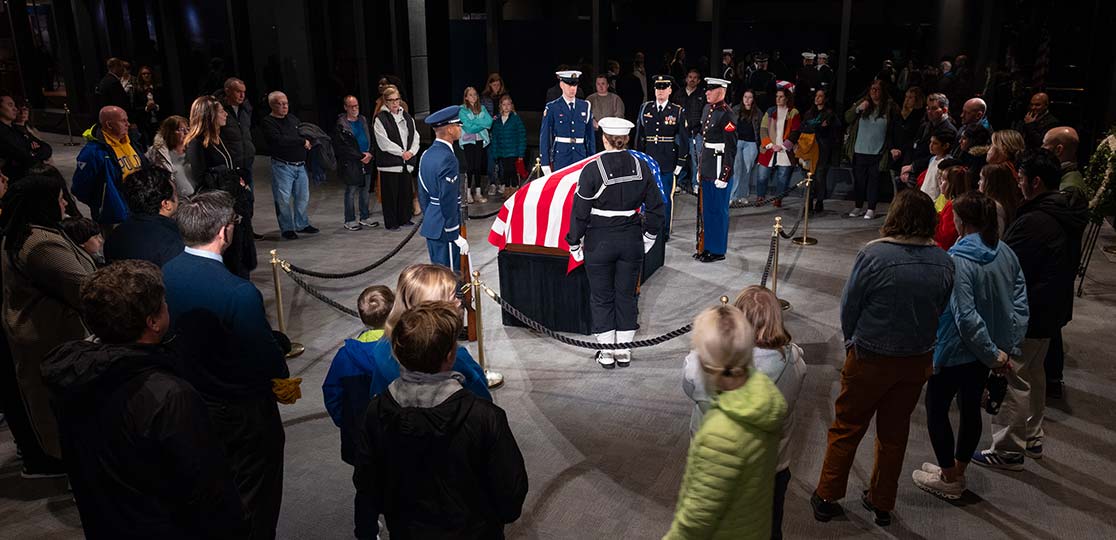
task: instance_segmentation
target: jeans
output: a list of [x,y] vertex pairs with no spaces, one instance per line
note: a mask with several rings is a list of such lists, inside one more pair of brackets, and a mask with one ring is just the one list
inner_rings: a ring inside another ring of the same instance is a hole
[[754,141],[738,141],[730,188],[730,200],[746,198],[750,195],[752,179],[757,164],[758,146]]
[[[939,466],[946,468],[953,467],[957,462],[968,463],[980,442],[982,427],[981,408],[980,404],[990,369],[980,361],[960,365],[944,367],[929,379],[925,396],[925,405],[927,413],[927,426],[933,449]],[[954,433],[949,416],[949,409],[956,396],[958,404],[960,423],[955,443]]]
[[291,164],[272,159],[272,191],[275,204],[277,218],[281,232],[295,231],[305,229],[309,224],[307,213],[309,201],[309,186],[308,177],[305,167]]
[[757,180],[757,197],[765,197],[767,194],[768,183],[774,169],[775,181],[775,194],[777,195],[782,193],[786,190],[793,172],[794,166],[779,166],[769,167],[760,165]]
[[346,185],[344,197],[344,219],[346,223],[351,223],[356,220],[355,216],[356,212],[353,209],[353,203],[354,195],[358,197],[359,205],[359,213],[361,221],[369,218],[371,175],[365,173],[363,185]]

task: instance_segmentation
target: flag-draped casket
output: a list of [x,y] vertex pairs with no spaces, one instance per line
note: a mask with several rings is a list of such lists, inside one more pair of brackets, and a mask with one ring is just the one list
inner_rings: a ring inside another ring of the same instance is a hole
[[[506,200],[491,228],[488,241],[500,250],[498,261],[502,297],[521,311],[549,328],[565,332],[589,334],[591,328],[588,281],[584,271],[569,255],[566,237],[570,224],[571,210],[582,168],[593,160],[593,156],[525,184]],[[642,279],[643,283],[663,264],[664,252],[663,234],[645,258]],[[658,183],[658,168],[653,159],[639,152],[632,152],[649,163]],[[505,325],[524,326],[505,312],[502,319]]]

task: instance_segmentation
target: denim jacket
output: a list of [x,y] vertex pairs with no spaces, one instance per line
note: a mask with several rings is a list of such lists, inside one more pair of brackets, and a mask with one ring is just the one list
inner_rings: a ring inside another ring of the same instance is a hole
[[955,286],[947,310],[942,314],[938,330],[938,342],[934,355],[934,370],[979,361],[990,367],[994,367],[1000,350],[1016,355],[1027,331],[1029,314],[1026,283],[1018,258],[1006,243],[998,242],[995,248],[988,248],[977,233],[964,236],[948,250],[955,263]]
[[859,253],[843,293],[841,309],[841,321],[846,347],[854,346],[885,356],[914,356],[932,351],[935,346],[939,319],[949,302],[954,280],[954,266],[949,256],[929,238],[897,237],[884,237],[868,243]]

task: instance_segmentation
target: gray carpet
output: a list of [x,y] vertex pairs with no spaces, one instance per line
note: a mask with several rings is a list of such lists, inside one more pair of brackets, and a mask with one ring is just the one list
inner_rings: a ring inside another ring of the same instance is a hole
[[[811,234],[820,244],[806,249],[783,242],[779,295],[792,303],[786,322],[796,342],[805,348],[809,371],[801,400],[784,530],[790,538],[855,537],[946,538],[1116,538],[1116,482],[1111,472],[1116,458],[1116,373],[1111,315],[1116,304],[1116,265],[1097,252],[1073,321],[1065,330],[1067,353],[1067,399],[1049,406],[1045,455],[1041,461],[1027,461],[1025,472],[1009,473],[970,468],[967,497],[951,505],[913,487],[908,472],[932,457],[921,404],[916,410],[893,526],[878,529],[859,505],[859,494],[870,474],[873,434],[861,445],[845,502],[847,517],[823,525],[812,520],[808,499],[819,472],[843,358],[838,323],[840,292],[856,252],[882,222],[841,218],[851,203],[831,201],[830,212],[811,220]],[[523,329],[503,327],[494,302],[483,305],[489,367],[503,373],[508,383],[493,393],[506,412],[527,462],[531,487],[521,518],[506,529],[510,539],[658,538],[668,529],[685,462],[690,405],[681,390],[681,367],[689,336],[637,352],[630,369],[601,371],[586,352],[562,345]],[[319,385],[341,340],[360,331],[360,323],[321,304],[282,278],[290,336],[306,345],[307,353],[289,363],[293,373],[304,378],[302,401],[281,408],[287,428],[285,491],[279,533],[282,538],[347,538],[352,532],[351,470],[340,461],[338,433],[324,412]],[[691,260],[694,200],[681,194],[665,267],[644,285],[640,303],[642,336],[663,333],[686,323],[700,310],[760,279],[775,214],[792,225],[801,204],[794,198],[785,209],[734,210],[728,260],[707,266]],[[380,230],[349,232],[340,227],[342,191],[336,184],[312,188],[311,217],[323,233],[295,241],[277,242],[266,157],[257,161],[257,230],[270,237],[258,243],[261,262],[277,246],[282,257],[302,266],[333,271],[359,268],[390,250],[405,234]],[[80,522],[63,482],[21,480],[9,433],[0,431],[0,538],[80,538]],[[425,246],[417,238],[392,260],[366,277],[337,281],[310,280],[331,297],[350,306],[361,288],[378,282],[394,287],[396,274],[408,264],[426,261]],[[495,249],[484,241],[490,221],[470,222],[474,267],[496,288]],[[268,264],[253,273],[274,321],[274,289]],[[69,176],[73,154],[56,145],[56,160]],[[1102,233],[1101,246],[1116,242],[1111,228]],[[497,208],[490,202],[480,212]]]

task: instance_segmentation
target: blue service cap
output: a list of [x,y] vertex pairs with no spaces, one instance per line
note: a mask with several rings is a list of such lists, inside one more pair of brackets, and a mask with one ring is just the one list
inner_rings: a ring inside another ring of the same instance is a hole
[[425,118],[424,122],[429,125],[436,128],[450,124],[460,123],[459,115],[460,105],[453,105],[444,108],[429,115]]

